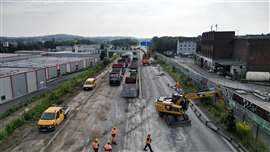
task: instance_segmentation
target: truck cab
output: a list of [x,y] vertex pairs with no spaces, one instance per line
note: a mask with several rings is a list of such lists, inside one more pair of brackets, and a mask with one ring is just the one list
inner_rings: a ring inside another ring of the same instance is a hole
[[63,108],[61,107],[50,107],[44,111],[40,118],[38,122],[38,127],[39,131],[54,131],[56,126],[61,124],[65,118],[65,112]]

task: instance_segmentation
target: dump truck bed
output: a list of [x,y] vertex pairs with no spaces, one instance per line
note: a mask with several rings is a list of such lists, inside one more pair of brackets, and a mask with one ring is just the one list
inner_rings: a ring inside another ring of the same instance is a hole
[[138,88],[138,84],[136,83],[130,83],[126,84],[123,84],[123,88],[121,94],[122,97],[127,98],[135,98],[137,97],[139,93]]

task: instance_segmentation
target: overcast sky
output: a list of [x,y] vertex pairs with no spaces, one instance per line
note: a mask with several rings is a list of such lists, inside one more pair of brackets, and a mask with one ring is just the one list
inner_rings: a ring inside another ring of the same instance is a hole
[[269,33],[270,26],[269,19],[269,0],[1,0],[1,25],[0,36],[32,36],[54,34],[72,34],[84,36],[129,36],[146,37],[170,35],[173,36],[196,36],[205,31],[209,31],[212,25],[218,24],[218,30],[233,30],[240,34]]

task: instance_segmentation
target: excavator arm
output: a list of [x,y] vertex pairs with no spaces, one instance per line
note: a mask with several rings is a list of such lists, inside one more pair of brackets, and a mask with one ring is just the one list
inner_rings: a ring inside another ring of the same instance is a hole
[[183,95],[184,98],[190,100],[195,100],[208,97],[216,97],[221,98],[223,97],[220,89],[214,89],[216,90],[205,91],[194,93],[187,93]]

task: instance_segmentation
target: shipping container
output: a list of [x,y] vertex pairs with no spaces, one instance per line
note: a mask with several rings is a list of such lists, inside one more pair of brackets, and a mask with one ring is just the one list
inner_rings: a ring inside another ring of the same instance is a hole
[[46,84],[46,76],[45,69],[41,69],[36,71],[37,77],[37,87],[38,89],[42,89],[45,88]]
[[55,66],[51,66],[53,67],[49,67],[45,68],[47,69],[47,80],[50,80],[57,77],[57,67]]
[[4,103],[12,99],[13,98],[12,94],[12,90],[10,76],[6,77],[4,77],[0,78],[0,104]]
[[16,98],[24,95],[27,94],[28,90],[27,89],[26,77],[26,73],[21,73],[19,74],[13,75],[11,76],[12,82],[13,93],[13,97]]
[[29,93],[33,92],[37,90],[37,83],[36,72],[34,71],[30,72],[28,72],[26,73],[27,79],[27,85],[28,93]]
[[61,75],[63,75],[67,73],[67,65],[65,64],[61,64],[60,67],[60,71]]
[[66,72],[69,73],[71,72],[71,65],[70,67],[71,63],[67,63],[66,66]]
[[89,67],[91,63],[91,58],[87,58],[89,59],[86,59],[86,66]]
[[84,59],[83,62],[83,68],[86,68],[87,66],[86,62],[87,60],[88,59]]
[[78,70],[78,63],[76,62],[70,62],[70,72],[74,72]]
[[85,63],[83,63],[84,61],[85,60],[82,60],[78,61],[78,70],[80,70],[84,68],[83,64]]

